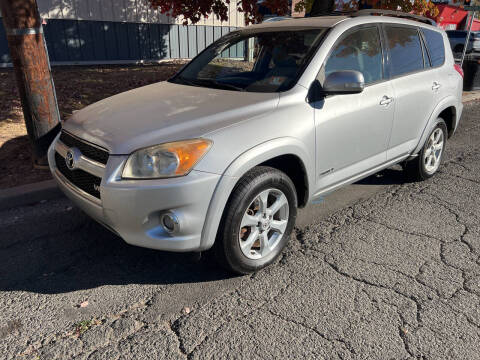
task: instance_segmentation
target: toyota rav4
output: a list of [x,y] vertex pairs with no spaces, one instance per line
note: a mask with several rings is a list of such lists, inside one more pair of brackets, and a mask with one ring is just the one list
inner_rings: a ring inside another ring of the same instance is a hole
[[402,164],[409,177],[421,180],[428,179],[437,172],[444,156],[446,141],[456,131],[462,111],[462,70],[455,64],[445,31],[425,23],[396,17],[359,15],[292,19],[263,23],[232,32],[215,41],[169,80],[122,93],[95,103],[73,114],[49,149],[49,161],[52,173],[63,191],[84,211],[132,245],[171,251],[201,251],[214,247],[218,257],[229,269],[239,273],[253,272],[273,262],[285,247],[294,226],[298,207],[303,207],[316,198],[398,163]]

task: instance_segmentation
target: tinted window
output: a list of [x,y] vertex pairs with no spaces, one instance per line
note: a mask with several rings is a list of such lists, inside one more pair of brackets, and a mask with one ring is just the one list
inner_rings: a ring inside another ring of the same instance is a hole
[[439,66],[443,64],[445,59],[445,51],[443,37],[441,33],[423,28],[423,32],[430,57],[430,59],[432,66]]
[[261,92],[278,92],[288,90],[293,86],[314,53],[323,37],[325,29],[308,29],[306,30],[281,30],[259,32],[245,31],[233,32],[221,38],[196,57],[179,73],[169,81],[192,86],[207,87],[238,91]]
[[389,54],[391,76],[395,77],[400,75],[409,73],[420,70],[424,68],[424,64],[422,52],[422,47],[417,29],[415,28],[391,26],[386,26],[387,43]]
[[377,82],[383,78],[382,56],[381,43],[377,27],[371,27],[357,30],[343,38],[336,46],[325,64],[319,77],[320,83],[332,72],[343,70],[355,70],[361,72],[364,76],[366,84]]

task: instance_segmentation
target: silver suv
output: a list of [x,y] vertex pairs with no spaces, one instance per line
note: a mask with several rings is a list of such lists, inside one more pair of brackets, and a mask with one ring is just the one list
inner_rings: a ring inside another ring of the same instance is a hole
[[420,22],[384,16],[329,16],[264,23],[229,33],[212,44],[169,80],[119,94],[84,108],[65,122],[63,130],[48,150],[51,170],[61,189],[84,211],[132,245],[171,251],[202,251],[214,247],[218,258],[230,269],[239,273],[253,272],[273,262],[285,247],[295,223],[297,209],[321,196],[400,162],[410,177],[424,181],[439,170],[447,140],[456,130],[462,111],[462,72],[455,64],[445,31]]

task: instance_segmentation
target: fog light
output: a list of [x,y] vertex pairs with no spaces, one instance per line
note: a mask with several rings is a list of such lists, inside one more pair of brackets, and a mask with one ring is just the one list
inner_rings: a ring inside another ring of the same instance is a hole
[[164,229],[170,234],[177,233],[179,229],[179,222],[177,217],[174,213],[170,212],[166,213],[164,213],[161,217],[161,223]]

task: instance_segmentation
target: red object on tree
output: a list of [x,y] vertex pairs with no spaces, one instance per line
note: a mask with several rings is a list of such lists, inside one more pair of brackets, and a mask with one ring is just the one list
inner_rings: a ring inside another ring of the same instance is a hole
[[[231,0],[148,0],[152,8],[157,9],[163,14],[169,15],[174,18],[183,17],[185,26],[189,22],[193,24],[197,23],[202,17],[207,18],[212,14],[222,21],[228,21],[228,5]],[[237,5],[237,10],[243,12],[245,16],[245,20],[247,24],[260,22],[264,16],[259,12],[258,0],[235,0]],[[288,0],[264,0],[261,4],[263,7],[269,9],[271,13],[279,16],[283,16],[289,14],[289,9]]]

